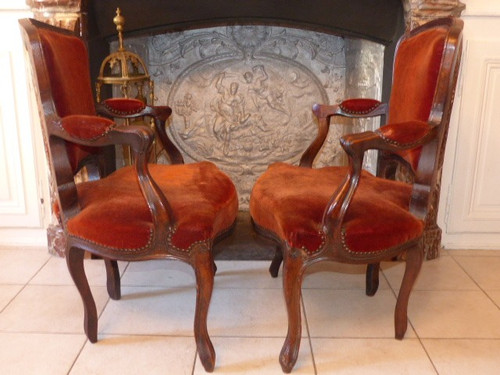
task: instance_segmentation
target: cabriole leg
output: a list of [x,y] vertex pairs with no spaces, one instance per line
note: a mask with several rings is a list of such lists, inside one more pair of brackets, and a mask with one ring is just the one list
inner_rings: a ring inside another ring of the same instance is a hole
[[97,342],[97,333],[98,321],[96,305],[87,280],[84,269],[84,250],[74,247],[70,247],[66,256],[67,265],[71,276],[81,296],[84,307],[84,329],[89,341],[93,343]]
[[301,288],[303,273],[303,260],[300,256],[294,257],[287,254],[284,259],[283,276],[283,288],[287,311],[288,319],[288,330],[286,338],[281,351],[279,359],[283,372],[287,373],[291,372],[297,360],[300,346],[301,334],[301,309],[300,304]]
[[407,330],[407,313],[409,298],[412,289],[420,271],[423,261],[424,254],[421,246],[417,248],[408,249],[406,256],[406,267],[401,286],[396,305],[395,314],[395,335],[396,339],[402,340]]
[[214,369],[216,356],[214,348],[209,336],[207,326],[207,321],[208,311],[212,294],[214,281],[214,261],[210,249],[204,248],[205,249],[194,250],[192,265],[196,276],[197,292],[195,313],[194,330],[195,338],[199,357],[206,371],[211,373]]

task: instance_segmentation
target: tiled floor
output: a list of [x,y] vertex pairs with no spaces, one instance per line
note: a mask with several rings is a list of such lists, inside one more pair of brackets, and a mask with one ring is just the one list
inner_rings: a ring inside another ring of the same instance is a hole
[[[362,268],[335,264],[319,265],[305,278],[303,292],[304,319],[303,340],[294,374],[499,374],[500,367],[500,251],[451,251],[444,251],[439,259],[425,262],[410,302],[409,313],[410,325],[404,341],[393,340],[393,310],[404,265],[397,263],[384,263],[380,289],[373,298],[364,295],[364,272]],[[204,374],[203,369],[197,357],[192,332],[195,293],[193,273],[181,262],[167,261],[122,264],[122,300],[111,301],[106,294],[103,263],[98,260],[87,260],[87,271],[100,314],[98,343],[92,344],[87,341],[82,329],[83,311],[80,299],[68,275],[64,259],[49,255],[45,249],[0,249],[0,374],[85,374],[169,374]],[[217,261],[218,269],[209,318],[209,329],[217,354],[215,374],[281,374],[278,356],[286,331],[286,315],[279,278],[273,280],[267,273],[268,261],[226,261]]]

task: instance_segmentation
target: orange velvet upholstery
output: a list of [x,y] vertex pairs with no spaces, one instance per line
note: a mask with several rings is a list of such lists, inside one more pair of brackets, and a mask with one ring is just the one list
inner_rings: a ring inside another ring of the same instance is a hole
[[68,133],[77,138],[88,140],[95,139],[100,137],[117,125],[112,120],[102,117],[83,115],[70,115],[62,119],[62,126]]
[[354,115],[365,114],[370,112],[377,108],[381,103],[380,101],[373,99],[363,98],[358,99],[348,99],[343,101],[339,105],[340,109],[346,113]]
[[[277,278],[283,263],[282,280],[288,320],[288,330],[279,357],[283,373],[291,372],[298,358],[302,335],[301,288],[307,269],[318,262],[331,261],[354,264],[366,264],[365,293],[372,297],[378,290],[381,261],[404,260],[405,268],[397,298],[394,315],[395,339],[403,339],[408,327],[408,301],[426,255],[440,246],[440,230],[436,222],[440,183],[446,140],[461,54],[463,21],[450,17],[431,21],[404,34],[400,39],[396,51],[391,99],[388,104],[371,99],[348,99],[338,104],[314,104],[312,110],[318,125],[317,135],[302,156],[298,166],[284,163],[273,163],[257,180],[250,196],[250,214],[258,234],[274,241],[277,250],[268,271]],[[314,162],[323,148],[328,146],[326,140],[332,126],[343,125],[332,118],[367,118],[386,115],[388,122],[376,130],[342,135],[339,140],[348,161],[348,166],[315,167]],[[378,152],[377,177],[364,170],[367,152]],[[409,183],[398,181],[400,166],[408,174],[403,176]],[[368,311],[367,319],[373,318]]]
[[[431,129],[427,122],[419,121],[409,121],[401,123],[393,123],[383,126],[377,130],[377,133],[381,134],[382,136],[396,144],[404,145],[411,144],[418,141],[424,136],[428,134]],[[415,171],[417,169],[422,147],[417,147],[415,148],[398,152],[398,154],[404,158],[412,167]]]
[[[45,30],[41,29],[39,34],[48,71],[50,75],[50,81],[51,89],[57,113],[60,117],[65,117],[71,115],[96,115],[94,100],[92,94],[92,90],[88,65],[88,55],[85,44],[78,38],[74,36],[60,34],[51,30]],[[76,172],[81,161],[88,156],[96,152],[95,148],[71,144],[67,145],[69,159],[73,170]]]
[[[304,168],[283,163],[275,163],[259,178],[252,192],[250,203],[250,213],[255,223],[285,240],[291,247],[304,249],[309,253],[313,253],[323,246],[324,236],[321,230],[323,215],[333,193],[343,180],[347,173],[347,167],[327,167],[316,169]],[[406,242],[422,234],[424,223],[409,213],[409,203],[412,186],[401,182],[378,178],[367,172],[363,171],[358,189],[348,210],[343,224],[344,244],[351,252],[377,252]]]
[[[193,328],[197,354],[206,372],[212,372],[215,365],[215,351],[208,332],[207,320],[216,269],[212,246],[231,232],[238,213],[238,199],[235,187],[227,175],[210,162],[185,164],[181,153],[166,133],[166,122],[172,114],[171,107],[148,105],[136,99],[111,99],[102,104],[94,105],[90,83],[88,59],[85,44],[71,32],[33,19],[23,19],[19,21],[25,47],[31,63],[40,109],[42,129],[52,177],[54,209],[64,232],[63,244],[68,269],[83,302],[85,334],[93,344],[98,338],[98,313],[85,271],[85,252],[103,259],[106,272],[106,285],[109,297],[116,300],[121,298],[120,272],[118,261],[141,261],[159,259],[178,259],[192,267],[196,282],[196,297]],[[133,159],[133,165],[117,169],[108,156],[121,146],[129,146]],[[160,144],[172,165],[149,164],[148,160],[156,144]],[[87,174],[79,174],[79,169],[85,166]]]
[[[171,240],[173,246],[186,251],[195,242],[211,240],[230,228],[236,217],[238,209],[238,201],[235,188],[230,179],[210,162],[201,162],[184,165],[149,165],[150,173],[166,196],[178,221]],[[147,245],[151,238],[152,220],[150,211],[140,189],[133,167],[124,167],[102,180],[86,182],[78,185],[78,194],[81,207],[81,212],[67,222],[68,231],[71,235],[87,239],[107,247],[117,248],[140,249]]]
[[[409,121],[428,121],[434,97],[445,40],[448,30],[444,28],[434,28],[423,32],[416,37],[406,39],[400,43],[394,64],[393,82],[389,104],[388,123],[403,123]],[[420,152],[420,147],[400,154],[415,169],[417,168]]]
[[111,98],[103,101],[104,106],[108,108],[112,112],[123,114],[132,114],[140,112],[145,108],[145,104],[141,101],[137,99],[133,99],[127,98],[128,99],[120,98]]

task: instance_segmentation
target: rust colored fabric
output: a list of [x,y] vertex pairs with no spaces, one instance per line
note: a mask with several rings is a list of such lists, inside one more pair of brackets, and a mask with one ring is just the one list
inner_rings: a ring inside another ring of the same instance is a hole
[[[177,227],[172,239],[172,244],[181,249],[188,249],[194,242],[211,239],[230,227],[236,218],[238,207],[237,193],[231,180],[213,164],[208,162],[201,162],[184,165],[149,165],[150,173],[166,196],[177,220]],[[78,192],[81,212],[67,222],[67,229],[70,234],[111,248],[139,249],[145,246],[150,239],[152,228],[152,217],[141,191],[133,167],[124,167],[102,180],[86,182],[78,185]]]
[[[444,27],[425,31],[411,38],[402,41],[398,48],[394,65],[393,82],[389,106],[388,123],[403,123],[409,121],[428,121],[437,83],[447,30]],[[411,152],[405,152],[402,156],[416,169],[421,149],[416,149]]]
[[145,104],[141,101],[137,99],[123,98],[111,98],[103,101],[103,104],[111,111],[116,113],[125,114],[133,114],[141,112],[145,108]]
[[[407,121],[407,122],[385,125],[376,131],[386,138],[402,145],[410,144],[416,142],[423,137],[428,134],[431,128],[427,122],[419,121]],[[399,152],[399,154],[408,161],[414,170],[417,168],[422,147],[419,147]]]
[[339,105],[342,110],[347,113],[352,114],[366,114],[372,111],[378,107],[381,103],[380,101],[373,99],[361,98],[359,99],[349,99],[345,100]]
[[[82,40],[73,36],[63,35],[49,30],[39,29],[39,33],[50,79],[51,89],[55,104],[57,113],[60,117],[65,117],[71,115],[96,115],[92,91],[88,62],[88,56],[86,48]],[[67,146],[69,160],[74,172],[76,172],[80,161],[89,155],[96,152],[94,148],[68,143]]]
[[62,119],[62,125],[65,130],[74,137],[87,140],[91,140],[100,137],[109,131],[116,124],[111,120],[103,117],[82,115],[70,115]]
[[[250,213],[256,224],[272,232],[295,248],[304,248],[311,253],[317,250],[322,245],[321,225],[324,212],[332,195],[343,180],[347,173],[347,167],[327,167],[316,169],[304,168],[282,163],[274,163],[257,181],[252,192],[250,202]],[[400,182],[382,179],[364,171],[357,190],[345,218],[342,229],[345,233],[345,244],[351,252],[377,252],[398,245],[421,235],[424,226],[423,222],[409,213],[409,203],[411,192],[411,185]]]

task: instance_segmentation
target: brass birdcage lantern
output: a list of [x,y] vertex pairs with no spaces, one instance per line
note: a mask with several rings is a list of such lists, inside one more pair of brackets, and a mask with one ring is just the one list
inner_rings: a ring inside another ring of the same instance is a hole
[[150,77],[144,62],[138,55],[125,49],[123,41],[123,34],[125,19],[121,14],[120,8],[117,8],[116,15],[113,19],[115,25],[118,33],[118,50],[107,56],[102,62],[96,84],[96,96],[97,102],[101,102],[101,91],[102,85],[111,85],[115,88],[119,88],[122,97],[139,99],[146,104],[154,105],[154,84]]

